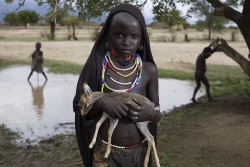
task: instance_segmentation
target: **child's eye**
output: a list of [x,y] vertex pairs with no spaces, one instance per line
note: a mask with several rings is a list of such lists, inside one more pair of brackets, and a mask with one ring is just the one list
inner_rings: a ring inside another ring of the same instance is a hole
[[117,37],[121,38],[122,36],[123,38],[123,34],[117,34]]
[[121,33],[114,33],[114,36],[117,38],[122,38],[124,35]]
[[139,37],[139,35],[132,35],[133,40],[134,39],[138,39]]

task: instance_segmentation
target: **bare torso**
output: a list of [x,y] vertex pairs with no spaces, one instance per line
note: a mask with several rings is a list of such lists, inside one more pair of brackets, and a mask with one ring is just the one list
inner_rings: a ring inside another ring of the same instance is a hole
[[[120,146],[129,146],[137,144],[145,138],[138,129],[136,125],[136,123],[134,123],[127,117],[120,119],[118,124],[115,129],[112,136],[112,144]],[[145,63],[143,63],[143,65],[142,78],[140,84],[131,92],[140,94],[146,97],[146,89],[147,85],[150,80],[150,76],[147,72]],[[109,124],[109,120],[106,120],[102,126],[101,127],[99,136],[104,140],[107,141],[108,135]],[[114,79],[118,80],[122,82],[126,82],[130,80],[135,77],[135,74],[127,78],[116,76],[118,75],[112,75],[113,71],[109,70],[110,75],[114,76]],[[110,87],[118,89],[124,89],[127,87],[120,85],[116,84],[108,79],[106,80],[107,84],[111,86]]]

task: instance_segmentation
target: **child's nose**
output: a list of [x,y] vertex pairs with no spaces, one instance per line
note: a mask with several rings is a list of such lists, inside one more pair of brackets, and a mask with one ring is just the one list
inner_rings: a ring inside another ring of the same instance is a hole
[[129,45],[130,43],[130,37],[124,37],[123,42],[122,44],[125,45]]

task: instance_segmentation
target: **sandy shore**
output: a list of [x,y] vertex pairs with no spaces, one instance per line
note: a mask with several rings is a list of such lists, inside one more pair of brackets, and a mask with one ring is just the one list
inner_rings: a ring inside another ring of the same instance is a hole
[[[193,29],[184,30],[175,32],[174,37],[175,35],[176,42],[161,42],[171,40],[173,36],[167,29],[156,29],[148,27],[148,30],[150,38],[152,52],[156,63],[158,67],[168,69],[193,70],[196,57],[201,53],[204,48],[210,44],[210,41],[202,40],[207,35],[207,31],[197,31]],[[42,42],[42,51],[43,49],[45,59],[62,60],[80,64],[84,64],[92,49],[94,42],[89,41],[96,27],[86,26],[84,27],[78,27],[76,31],[77,37],[86,40],[72,41],[50,41]],[[29,56],[35,48],[35,42],[13,42],[17,39],[16,41],[27,41],[31,39],[34,41],[41,39],[42,34],[49,34],[49,27],[43,26],[31,26],[26,29],[21,27],[7,27],[9,28],[0,27],[0,39],[10,39],[10,41],[0,41],[0,58],[2,57],[24,59],[29,59]],[[230,42],[232,31],[226,29],[221,32],[212,32],[212,38],[214,39],[218,37],[221,37],[228,41],[229,45],[236,49],[241,54],[247,57],[249,51],[240,32],[237,32],[237,42]],[[216,51],[207,61],[208,64],[237,65],[233,60],[222,53]],[[59,27],[56,31],[56,38],[66,38],[68,31],[66,27]],[[183,42],[185,34],[192,42]]]
[[[182,42],[177,42],[173,43],[167,42],[152,42],[151,45],[153,55],[156,63],[158,67],[168,69],[193,70],[195,61],[197,56],[210,42],[188,42],[190,43]],[[42,42],[42,51],[43,49],[45,59],[62,60],[71,62],[79,64],[84,64],[93,46],[94,42],[80,41],[63,41],[59,42]],[[29,59],[29,56],[34,49],[34,42],[0,42],[0,57],[14,58],[23,59]],[[233,60],[222,53],[216,51],[207,61],[208,64],[237,65]],[[233,47],[243,55],[247,58],[248,50],[245,42],[229,42],[229,45]]]

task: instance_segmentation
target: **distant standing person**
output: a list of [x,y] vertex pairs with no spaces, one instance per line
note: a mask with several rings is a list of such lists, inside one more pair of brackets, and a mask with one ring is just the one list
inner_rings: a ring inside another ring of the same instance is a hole
[[41,43],[39,42],[38,41],[35,45],[36,49],[32,54],[32,56],[31,54],[32,60],[31,71],[28,77],[28,81],[35,70],[38,73],[42,73],[46,80],[47,82],[47,77],[44,72],[43,69],[43,61],[44,63],[43,52],[39,49],[41,49]]
[[191,99],[193,103],[198,103],[195,98],[197,92],[200,88],[201,86],[201,82],[205,85],[206,89],[207,96],[209,101],[212,100],[210,92],[210,85],[208,80],[205,75],[206,71],[206,59],[208,58],[215,52],[216,48],[212,49],[210,45],[209,46],[204,48],[201,54],[199,54],[198,58],[197,56],[196,63],[195,76],[196,86],[194,90],[192,99]]

